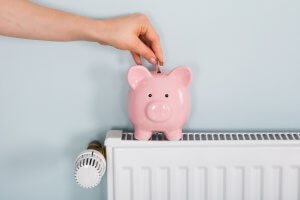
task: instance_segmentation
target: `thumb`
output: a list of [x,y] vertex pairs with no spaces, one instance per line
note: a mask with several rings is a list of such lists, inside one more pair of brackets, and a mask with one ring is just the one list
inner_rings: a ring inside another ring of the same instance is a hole
[[133,43],[134,45],[132,49],[132,53],[133,52],[143,57],[149,62],[150,62],[150,63],[155,65],[157,61],[156,57],[153,51],[144,43],[143,43],[138,37],[134,43]]

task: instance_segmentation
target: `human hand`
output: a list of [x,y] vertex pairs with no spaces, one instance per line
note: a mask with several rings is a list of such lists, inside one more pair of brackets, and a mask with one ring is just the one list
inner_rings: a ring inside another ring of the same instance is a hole
[[156,32],[148,19],[145,15],[138,13],[126,16],[108,19],[98,21],[101,25],[100,24],[99,37],[98,42],[102,44],[110,45],[116,48],[130,51],[136,64],[141,64],[141,56],[145,58],[149,63],[156,64],[158,60],[163,66],[163,55],[158,34]]

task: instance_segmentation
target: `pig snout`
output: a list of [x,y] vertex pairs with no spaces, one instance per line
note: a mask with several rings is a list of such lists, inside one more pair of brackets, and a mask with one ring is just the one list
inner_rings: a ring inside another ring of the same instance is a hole
[[169,119],[171,115],[171,109],[169,105],[165,102],[159,101],[155,101],[157,102],[150,102],[147,106],[146,111],[147,117],[151,120],[155,122],[161,122],[165,121]]

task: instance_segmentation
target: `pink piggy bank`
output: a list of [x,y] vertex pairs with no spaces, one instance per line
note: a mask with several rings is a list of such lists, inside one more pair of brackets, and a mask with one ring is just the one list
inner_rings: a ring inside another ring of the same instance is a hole
[[190,108],[190,97],[188,89],[192,77],[191,70],[187,67],[178,67],[169,73],[162,72],[160,73],[147,71],[149,70],[143,66],[134,66],[129,69],[127,78],[130,86],[128,101],[128,107],[129,117],[134,127],[134,137],[139,140],[148,140],[152,137],[152,132],[156,131],[163,132],[168,140],[180,140],[182,137],[182,128],[188,117]]

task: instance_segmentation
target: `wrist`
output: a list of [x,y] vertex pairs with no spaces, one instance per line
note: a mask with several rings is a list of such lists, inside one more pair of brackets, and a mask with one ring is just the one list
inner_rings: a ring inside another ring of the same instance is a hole
[[107,37],[105,35],[107,24],[106,26],[105,20],[101,20],[89,19],[88,26],[85,30],[86,30],[86,40],[100,43],[105,44],[106,44],[106,39]]

